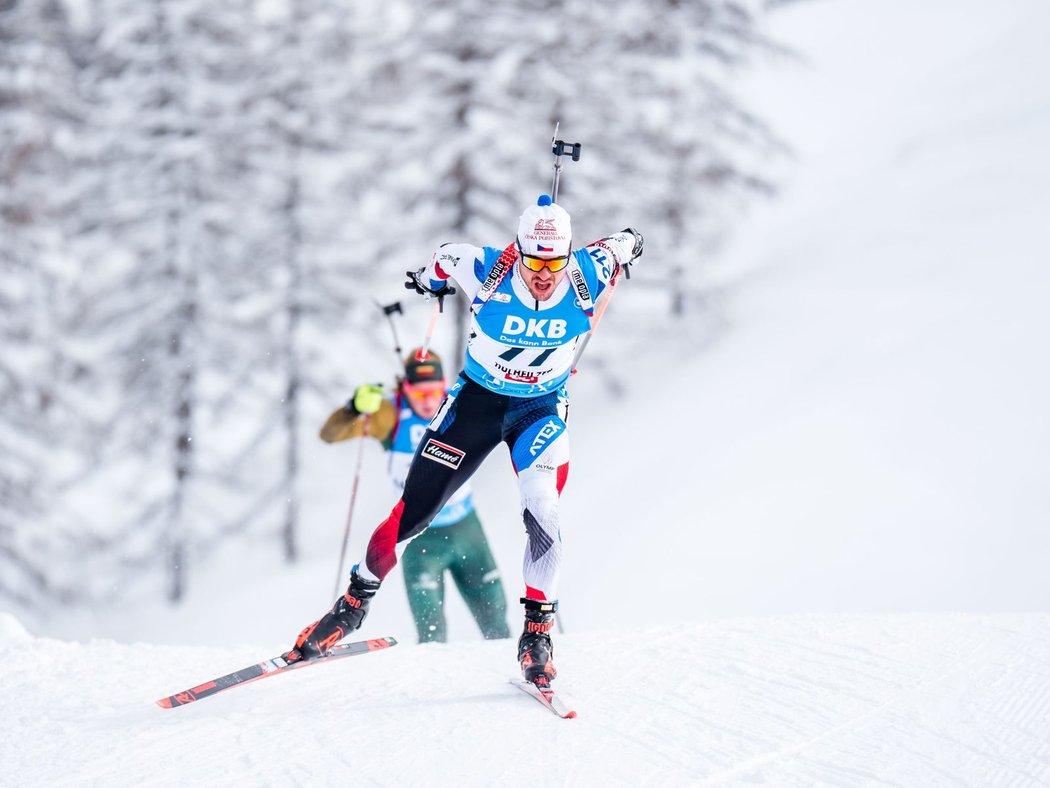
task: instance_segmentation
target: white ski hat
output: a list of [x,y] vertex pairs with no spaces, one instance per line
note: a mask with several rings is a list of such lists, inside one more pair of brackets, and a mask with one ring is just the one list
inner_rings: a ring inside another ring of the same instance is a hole
[[569,214],[562,208],[554,203],[549,195],[543,193],[538,199],[536,205],[527,207],[519,219],[517,241],[523,254],[542,257],[561,257],[569,254],[571,245],[571,223]]

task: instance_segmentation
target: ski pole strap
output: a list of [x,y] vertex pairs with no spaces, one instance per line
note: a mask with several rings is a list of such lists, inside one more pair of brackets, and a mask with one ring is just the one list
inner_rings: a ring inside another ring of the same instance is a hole
[[497,259],[474,299],[471,306],[472,313],[476,316],[511,270],[517,258],[517,242],[515,241],[506,247]]

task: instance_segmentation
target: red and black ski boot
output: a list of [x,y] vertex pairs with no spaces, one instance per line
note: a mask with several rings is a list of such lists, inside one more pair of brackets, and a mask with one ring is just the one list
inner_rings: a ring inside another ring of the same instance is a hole
[[361,577],[355,569],[351,575],[351,580],[346,593],[337,600],[330,611],[317,621],[303,629],[296,640],[295,647],[284,657],[289,663],[301,659],[310,660],[325,654],[338,642],[360,627],[368,611],[369,604],[381,584],[377,581],[371,581]]
[[554,624],[554,617],[557,607],[557,601],[545,601],[522,598],[520,601],[525,605],[525,627],[518,644],[518,656],[525,679],[541,688],[548,688],[557,674],[552,661],[553,647],[549,633]]

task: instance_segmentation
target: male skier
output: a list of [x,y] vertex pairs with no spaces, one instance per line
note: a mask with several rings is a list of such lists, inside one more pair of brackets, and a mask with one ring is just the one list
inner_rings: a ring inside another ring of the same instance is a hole
[[519,483],[522,517],[527,537],[523,569],[525,627],[518,644],[518,656],[525,678],[543,689],[555,677],[550,634],[557,605],[557,582],[562,553],[557,504],[568,474],[567,381],[572,371],[577,342],[591,329],[591,317],[621,270],[641,255],[643,238],[631,228],[573,251],[570,216],[546,194],[520,216],[516,240],[505,249],[449,243],[437,249],[428,265],[408,275],[406,287],[424,295],[441,297],[454,291],[448,282],[452,278],[472,301],[470,329],[464,368],[420,442],[399,501],[371,537],[364,560],[353,568],[349,587],[328,613],[302,631],[286,659],[310,659],[321,655],[361,625],[371,600],[407,542],[422,533],[432,518],[501,440],[508,445]]

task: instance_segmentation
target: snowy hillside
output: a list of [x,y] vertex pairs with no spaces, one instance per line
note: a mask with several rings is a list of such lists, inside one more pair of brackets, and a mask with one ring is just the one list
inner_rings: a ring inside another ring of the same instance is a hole
[[[1050,594],[1045,568],[1050,562],[1050,351],[1050,272],[1044,216],[1050,215],[1050,83],[1036,76],[1050,68],[1041,32],[1050,24],[1050,5],[1034,2],[834,2],[797,3],[774,17],[773,34],[803,52],[804,63],[771,62],[751,86],[754,101],[797,148],[781,199],[749,217],[723,259],[711,306],[725,324],[714,348],[692,359],[652,353],[631,362],[641,367],[630,401],[598,414],[577,408],[573,449],[598,466],[619,458],[589,491],[632,489],[641,494],[617,497],[602,525],[572,532],[573,547],[617,576],[643,570],[650,594],[679,603],[646,607],[646,620],[674,621],[683,616],[901,610],[1049,610]],[[606,589],[579,576],[568,578],[565,596],[610,626],[617,613],[599,602]],[[588,498],[572,497],[573,522],[585,521]],[[582,470],[569,486],[573,497],[590,481]],[[653,414],[674,414],[674,424],[654,422]],[[632,544],[608,540],[608,528]]]
[[[774,14],[770,34],[803,53],[803,62],[767,62],[746,86],[751,101],[798,152],[782,175],[783,196],[749,216],[712,273],[710,307],[721,333],[705,353],[654,351],[631,360],[635,378],[624,399],[611,399],[583,362],[574,389],[572,472],[562,507],[567,561],[562,589],[565,634],[556,638],[559,685],[580,710],[577,721],[559,721],[505,683],[515,668],[510,642],[481,642],[459,599],[450,599],[451,645],[416,647],[399,573],[390,577],[361,634],[402,640],[393,650],[265,681],[182,709],[158,710],[153,700],[277,653],[329,603],[356,447],[304,442],[304,560],[289,570],[270,542],[237,544],[200,567],[178,609],[145,597],[116,610],[81,611],[39,620],[0,614],[3,782],[48,785],[755,785],[1034,786],[1050,784],[1050,419],[1050,311],[1045,215],[1050,215],[1050,57],[1044,41],[1050,6],[1037,2],[823,0],[788,4]],[[510,595],[517,597],[522,544],[513,474],[499,451],[477,476],[477,502]],[[391,502],[377,446],[368,446],[350,553],[355,556]],[[630,315],[630,291],[625,287],[606,319]],[[661,265],[659,250],[647,250],[643,265]]]
[[12,621],[3,621],[0,647],[6,735],[0,739],[0,761],[12,785],[432,785],[436,786],[631,785],[909,785],[1035,786],[1050,783],[1050,616],[917,616],[751,619],[655,629],[621,638],[609,631],[563,637],[559,664],[580,717],[559,721],[506,683],[515,666],[504,642],[405,646],[248,685],[179,709],[161,710],[148,701],[258,660],[253,650],[159,647],[98,641],[82,645],[21,637]]

